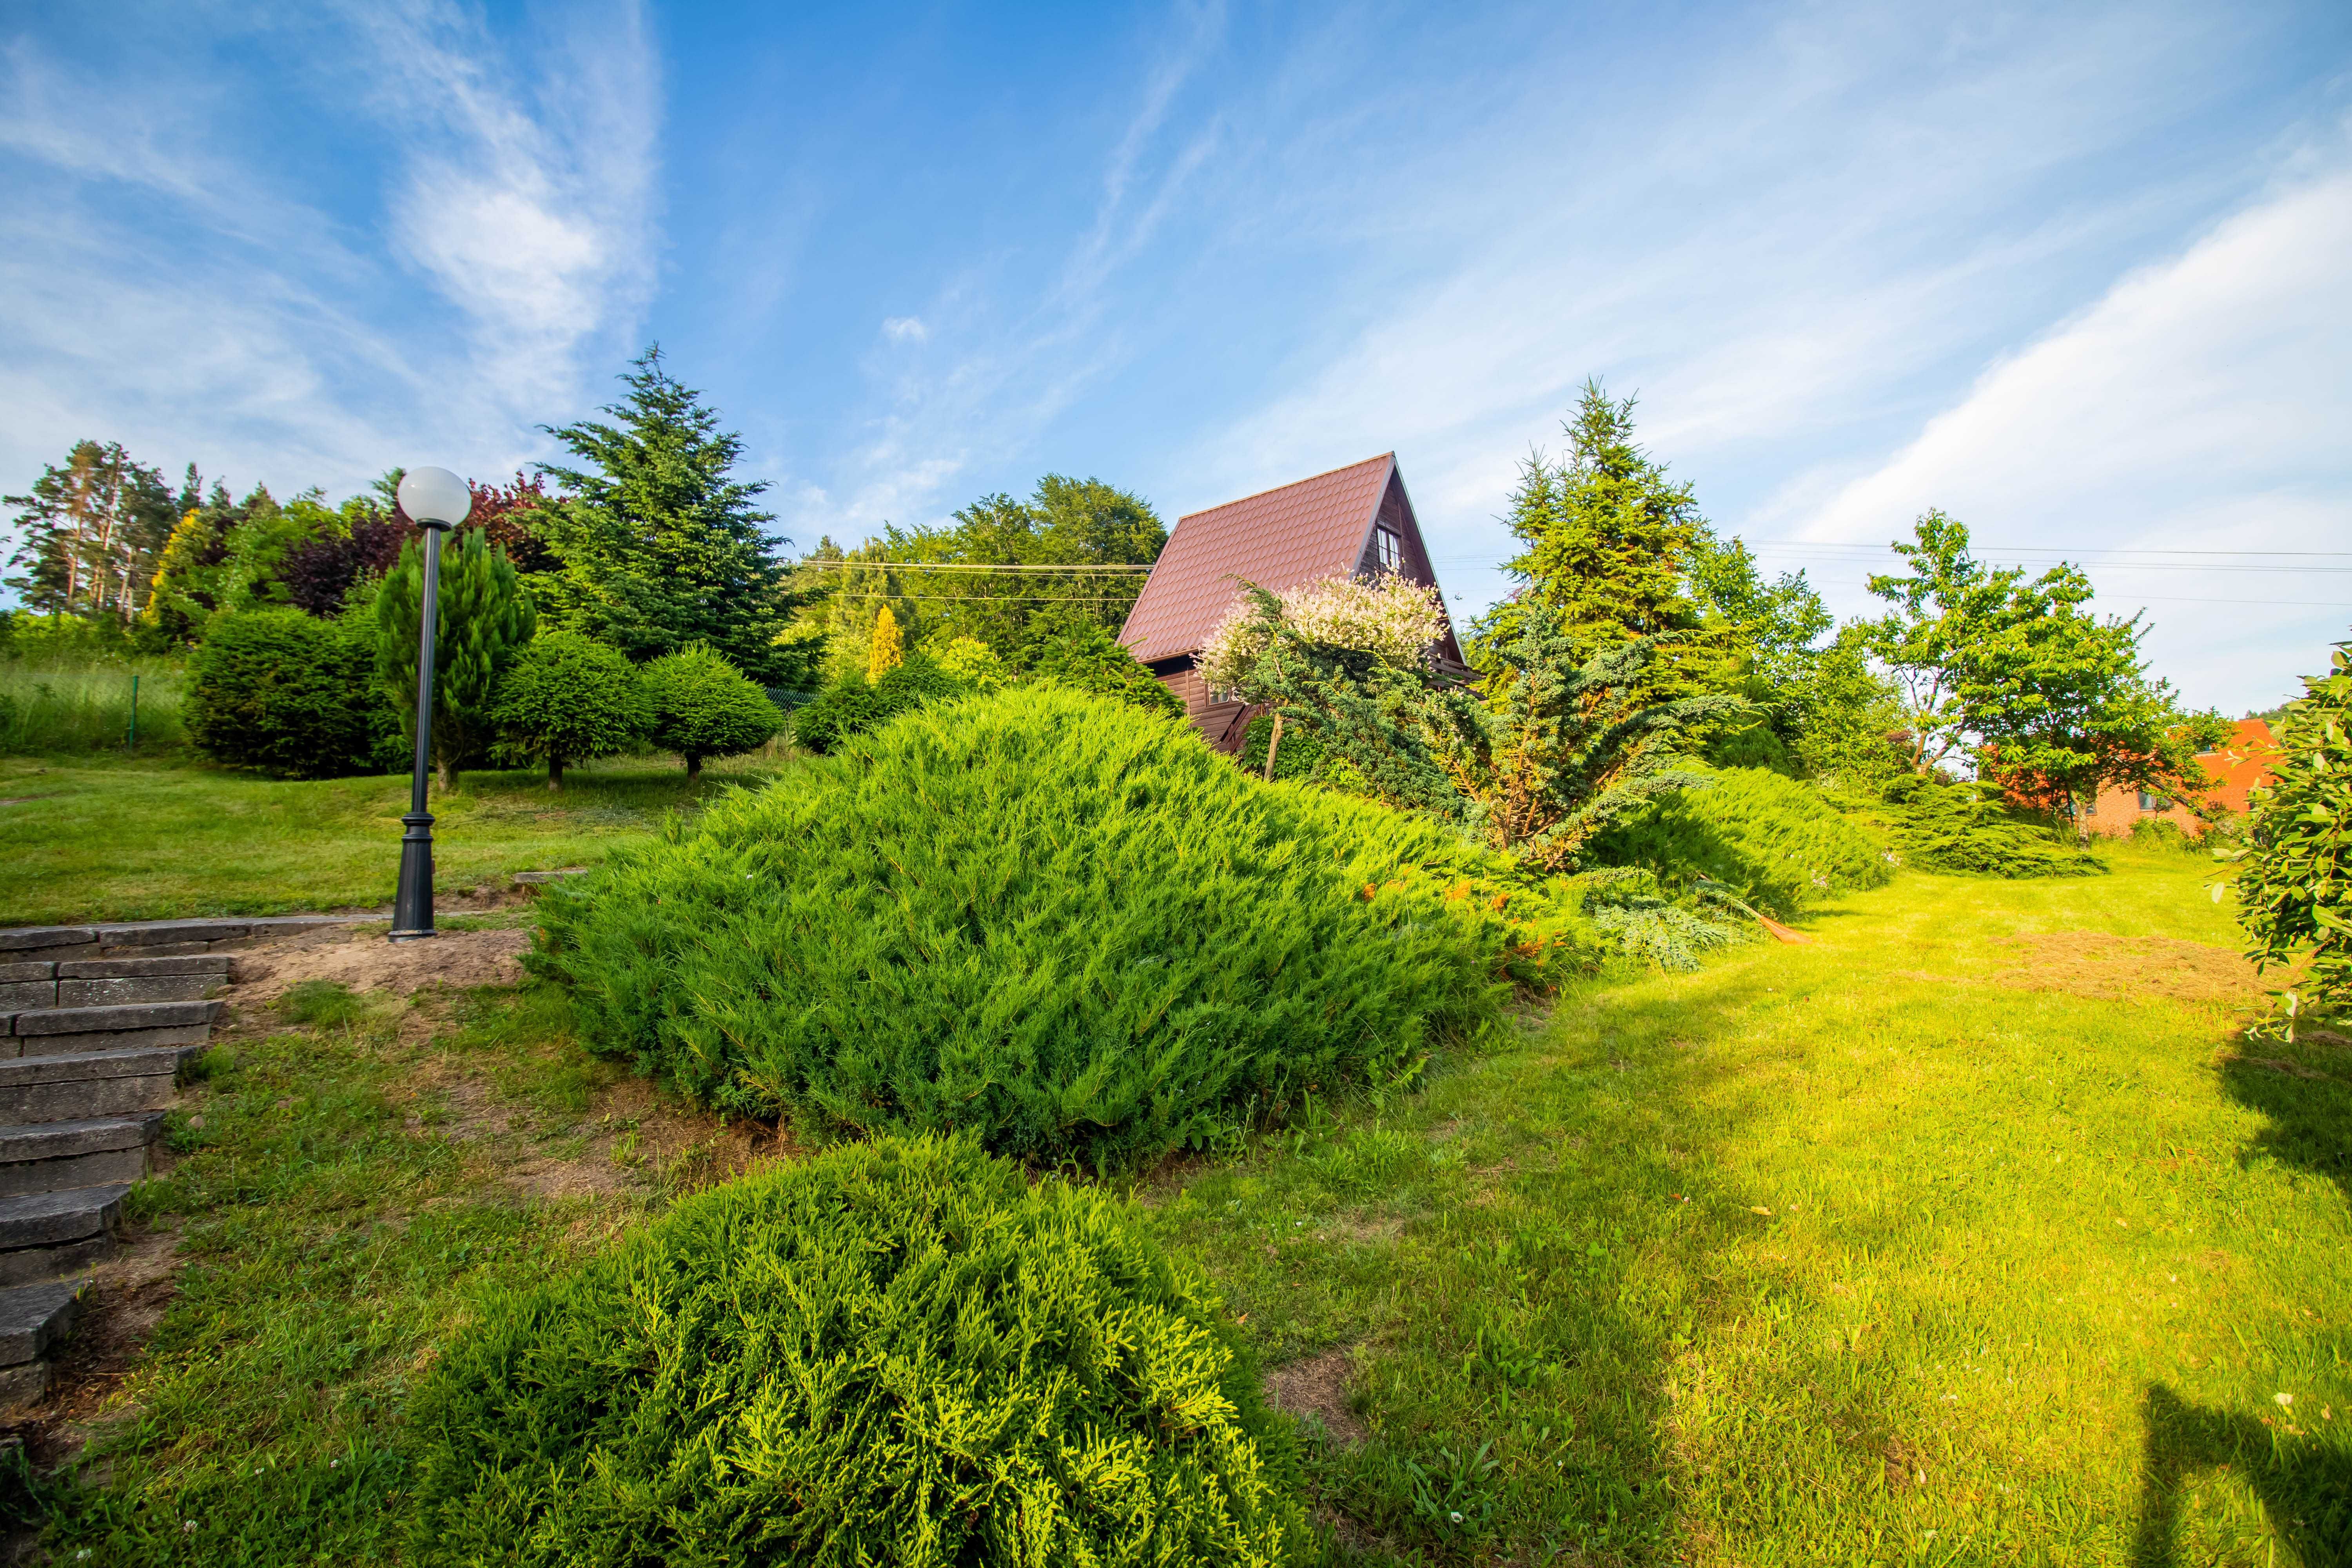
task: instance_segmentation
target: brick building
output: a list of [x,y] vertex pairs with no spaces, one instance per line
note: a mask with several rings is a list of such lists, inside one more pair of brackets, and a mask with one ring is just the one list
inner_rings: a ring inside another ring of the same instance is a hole
[[[2257,718],[2239,721],[2231,737],[2218,750],[2199,753],[2210,783],[2209,802],[2230,813],[2242,816],[2247,810],[2249,791],[2271,780],[2270,760],[2277,754],[2267,722]],[[2203,832],[2202,823],[2186,806],[2161,795],[2136,790],[2112,789],[2102,791],[2087,818],[2091,832],[2115,837],[2128,835],[2138,821],[2153,819],[2170,820],[2193,837]]]

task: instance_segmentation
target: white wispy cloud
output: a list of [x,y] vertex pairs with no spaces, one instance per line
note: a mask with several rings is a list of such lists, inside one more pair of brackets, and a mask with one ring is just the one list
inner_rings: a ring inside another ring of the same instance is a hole
[[[139,37],[135,59],[54,58],[20,37],[5,54],[0,158],[19,200],[0,216],[0,464],[22,476],[82,436],[121,438],[142,458],[174,465],[192,458],[238,484],[347,489],[390,464],[432,457],[487,476],[519,462],[541,444],[529,425],[580,405],[590,354],[604,369],[653,288],[659,85],[641,11],[630,2],[577,9],[547,35],[497,36],[469,9],[427,3],[299,15],[311,51],[299,71],[218,68],[223,15],[197,10],[174,18],[184,34]],[[303,184],[302,159],[270,156],[249,141],[255,100],[276,104],[293,121],[331,110],[338,135],[368,143],[370,179],[357,190]]]
[[920,318],[908,316],[887,318],[880,324],[884,338],[895,342],[922,342],[929,337],[929,329]]

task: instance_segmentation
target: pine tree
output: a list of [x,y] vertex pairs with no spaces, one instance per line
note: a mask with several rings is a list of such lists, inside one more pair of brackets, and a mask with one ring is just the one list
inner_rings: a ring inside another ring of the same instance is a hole
[[667,372],[656,346],[633,362],[627,401],[603,409],[615,423],[583,422],[546,429],[582,462],[579,468],[539,466],[569,494],[534,509],[536,523],[561,567],[534,576],[533,591],[551,624],[580,631],[642,662],[705,641],[756,679],[767,679],[779,658],[774,639],[784,625],[787,605],[777,546],[762,528],[773,519],[752,505],[766,485],[729,477],[742,450],[740,435],[719,430],[719,415]]
[[1644,676],[1656,698],[1685,695],[1710,685],[1708,637],[1688,584],[1705,525],[1688,483],[1671,483],[1666,469],[1633,441],[1634,399],[1611,400],[1597,381],[1586,382],[1573,416],[1562,424],[1570,451],[1558,462],[1538,450],[1527,459],[1504,521],[1527,547],[1505,567],[1526,585],[1490,616],[1481,628],[1482,642],[1497,643],[1514,636],[1528,607],[1549,608],[1578,663],[1619,643],[1653,638],[1659,657]]
[[101,615],[130,624],[143,605],[156,554],[173,530],[172,495],[159,470],[131,459],[120,443],[77,442],[63,465],[46,465],[41,478],[23,495],[5,497],[5,504],[16,509],[20,538],[9,564],[24,568],[24,574],[7,579],[27,607],[45,613]]
[[[483,530],[465,527],[445,542],[440,573],[436,633],[432,759],[445,792],[457,789],[461,770],[484,757],[494,731],[494,699],[500,679],[531,638],[537,623],[534,607],[503,551],[488,544]],[[401,714],[404,733],[414,747],[423,567],[418,543],[411,541],[375,596],[378,676]]]
[[891,608],[887,604],[877,607],[871,637],[866,674],[868,681],[878,681],[884,674],[903,661],[904,643]]

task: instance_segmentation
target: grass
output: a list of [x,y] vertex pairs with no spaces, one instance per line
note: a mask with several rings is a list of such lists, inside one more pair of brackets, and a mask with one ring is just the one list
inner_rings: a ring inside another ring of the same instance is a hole
[[[409,781],[402,775],[289,783],[177,760],[0,757],[0,925],[273,912],[377,905],[392,899]],[[618,845],[649,838],[667,810],[690,810],[730,785],[758,782],[787,763],[782,755],[758,754],[710,763],[694,786],[670,759],[620,759],[568,770],[563,792],[546,791],[543,772],[467,773],[457,794],[434,796],[436,888],[446,893],[504,885],[507,873],[594,862]]]
[[596,1246],[623,1225],[738,1166],[743,1143],[702,1117],[673,1110],[572,1046],[562,996],[545,990],[428,998],[420,1007],[312,982],[289,993],[260,1026],[212,1049],[167,1131],[178,1163],[132,1194],[133,1223],[174,1234],[184,1268],[144,1353],[127,1369],[86,1368],[86,1390],[124,1374],[89,1416],[97,1437],[84,1455],[104,1484],[58,1489],[43,1499],[58,1562],[221,1564],[378,1561],[404,1541],[402,1418],[406,1393],[481,1287],[538,1275]]
[[1697,1563],[2339,1563],[2352,1559],[2351,1047],[2240,1047],[2228,1005],[2015,989],[2016,937],[2081,931],[2231,944],[2226,918],[2200,892],[2201,867],[2123,851],[2114,878],[2022,884],[1916,876],[1832,905],[1808,947],[1745,947],[1698,973],[1589,986],[1505,1051],[1438,1075],[1425,1094],[1381,1113],[1328,1119],[1234,1163],[1190,1173],[1159,1199],[1165,1233],[1204,1256],[1274,1359],[1339,1351],[1368,1440],[1321,1460],[1322,1507],[1351,1540],[1432,1561],[1681,1561]]
[[121,752],[131,738],[134,674],[138,750],[150,755],[184,747],[187,734],[180,714],[184,679],[175,661],[152,658],[92,663],[42,664],[0,659],[0,755]]
[[[2102,945],[2099,937],[2234,945],[2196,861],[2121,848],[2113,877],[2018,883],[1910,875],[1810,916],[1811,945],[1739,947],[1696,973],[1591,982],[1481,1058],[1439,1064],[1414,1095],[1305,1113],[1291,1132],[1171,1168],[1139,1188],[1164,1237],[1202,1258],[1270,1362],[1328,1375],[1330,1420],[1363,1440],[1313,1447],[1317,1510],[1368,1563],[2326,1564],[2352,1560],[2352,1043],[2246,1044],[2231,1029],[2242,1002],[2194,999],[2197,949]],[[385,1555],[401,1515],[400,1412],[406,1389],[486,1283],[544,1272],[725,1167],[719,1130],[639,1145],[604,1117],[641,1088],[579,1050],[562,999],[542,989],[478,994],[447,1016],[318,989],[292,996],[269,1028],[232,1042],[173,1128],[186,1158],[136,1199],[142,1217],[177,1229],[189,1264],[148,1351],[89,1419],[99,1436],[83,1487],[53,1495],[57,1562],[363,1562]],[[625,1193],[534,1193],[520,1173],[638,1158],[675,1173]]]

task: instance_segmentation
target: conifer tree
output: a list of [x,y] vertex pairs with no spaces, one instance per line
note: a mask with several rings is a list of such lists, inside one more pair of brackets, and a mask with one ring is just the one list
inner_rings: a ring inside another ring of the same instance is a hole
[[886,604],[877,608],[871,637],[866,674],[868,681],[878,681],[884,674],[902,662],[904,656],[904,643],[895,617],[889,605]]
[[142,606],[157,554],[172,531],[174,517],[170,489],[158,470],[131,459],[120,443],[76,442],[63,465],[49,464],[26,494],[5,497],[4,504],[16,509],[19,539],[9,563],[23,568],[23,574],[6,579],[28,608],[46,613],[102,615],[129,624]]
[[[442,553],[436,633],[432,760],[445,792],[457,789],[461,770],[483,758],[494,732],[494,697],[500,679],[535,633],[535,609],[502,550],[488,545],[482,529],[459,529]],[[375,596],[378,677],[401,715],[404,733],[414,747],[423,571],[418,543],[410,541]]]
[[1659,656],[1645,677],[1656,696],[1683,695],[1707,684],[1702,615],[1688,590],[1695,557],[1706,527],[1688,483],[1670,482],[1664,467],[1633,441],[1634,399],[1611,400],[1597,380],[1587,380],[1573,416],[1562,424],[1570,450],[1557,462],[1538,450],[1526,460],[1505,521],[1527,547],[1505,566],[1526,585],[1488,617],[1481,631],[1487,641],[1511,637],[1528,608],[1548,608],[1578,664],[1612,646],[1640,638],[1652,639]]
[[604,407],[614,423],[583,422],[546,429],[579,460],[580,467],[539,466],[569,494],[534,508],[535,523],[561,565],[534,578],[534,592],[551,624],[576,629],[642,662],[705,641],[753,678],[766,679],[780,656],[775,642],[788,609],[776,542],[763,529],[773,518],[753,507],[765,484],[730,478],[742,448],[740,436],[719,429],[719,416],[668,373],[656,346],[633,362],[627,401]]

